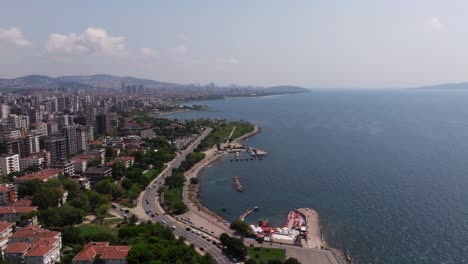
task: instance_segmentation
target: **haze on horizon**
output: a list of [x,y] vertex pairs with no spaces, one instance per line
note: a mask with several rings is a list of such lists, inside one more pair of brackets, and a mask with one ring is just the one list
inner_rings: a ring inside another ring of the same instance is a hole
[[51,76],[70,75],[88,75],[100,73],[138,77],[180,83],[208,83],[270,86],[283,84],[296,85],[310,88],[347,87],[375,88],[382,87],[409,87],[451,82],[468,81],[468,30],[467,1],[456,0],[442,1],[428,0],[396,1],[309,1],[305,0],[291,1],[137,1],[69,1],[0,1],[0,78],[10,78],[32,74],[42,74]]

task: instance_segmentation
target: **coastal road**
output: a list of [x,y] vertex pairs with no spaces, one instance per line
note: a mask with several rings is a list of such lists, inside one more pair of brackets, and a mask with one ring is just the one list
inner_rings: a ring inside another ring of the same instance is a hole
[[202,251],[210,254],[220,264],[231,263],[227,257],[222,252],[220,248],[213,244],[214,237],[206,236],[211,232],[200,227],[193,226],[188,222],[184,223],[175,219],[171,216],[166,214],[164,210],[160,205],[158,191],[159,187],[164,185],[164,181],[166,177],[170,176],[173,168],[177,168],[189,153],[193,152],[193,151],[205,137],[210,134],[213,128],[206,128],[198,138],[184,150],[175,157],[172,161],[167,164],[167,168],[151,182],[148,188],[141,193],[138,202],[137,208],[132,210],[140,219],[149,220],[167,225],[172,228],[174,233],[180,237],[184,237],[186,240],[195,245],[198,251]]

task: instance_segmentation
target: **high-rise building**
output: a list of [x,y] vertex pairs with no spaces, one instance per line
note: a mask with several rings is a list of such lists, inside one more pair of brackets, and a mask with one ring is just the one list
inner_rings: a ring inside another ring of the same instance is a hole
[[96,133],[101,135],[102,134],[112,131],[113,129],[117,127],[117,117],[115,113],[111,113],[109,114],[101,114],[96,116]]
[[19,139],[20,143],[20,157],[26,157],[30,155],[32,153],[36,152],[40,150],[39,141],[39,137],[34,135],[29,135],[22,137]]
[[11,107],[5,104],[2,104],[0,109],[1,113],[1,118],[7,120],[11,112]]
[[53,137],[49,137],[44,139],[43,142],[43,149],[44,149],[50,152],[51,160],[53,162],[60,160],[65,159],[67,155],[66,146],[66,141],[64,137],[54,136]]
[[9,120],[11,124],[13,129],[25,128],[25,129],[29,128],[29,117],[27,116],[18,115],[14,114],[12,114],[9,116]]
[[86,125],[89,125],[94,126],[96,120],[95,109],[90,102],[85,102],[83,105],[83,110],[85,115],[86,121]]
[[66,108],[66,101],[65,97],[59,97],[61,98],[57,98],[57,111],[64,111]]
[[1,176],[5,176],[13,172],[18,171],[20,170],[19,163],[19,155],[17,154],[10,154],[6,155],[1,155],[0,158],[0,166]]
[[77,139],[77,152],[86,151],[89,149],[89,128],[87,127],[79,126],[76,131]]
[[61,135],[65,138],[66,144],[66,153],[67,157],[70,157],[77,154],[77,135],[76,131],[77,127],[76,125],[71,125],[67,126],[64,126],[61,130]]

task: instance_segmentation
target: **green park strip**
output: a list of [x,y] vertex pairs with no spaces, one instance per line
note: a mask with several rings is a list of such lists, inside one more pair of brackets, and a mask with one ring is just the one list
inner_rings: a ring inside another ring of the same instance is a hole
[[258,263],[268,263],[268,261],[273,260],[280,260],[281,262],[285,260],[286,258],[286,252],[284,249],[268,248],[251,247],[247,249],[248,253],[248,257],[253,259]]

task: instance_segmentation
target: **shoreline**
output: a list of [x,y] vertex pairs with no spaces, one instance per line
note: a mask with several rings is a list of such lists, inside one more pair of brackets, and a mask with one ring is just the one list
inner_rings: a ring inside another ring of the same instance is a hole
[[[352,263],[352,262],[348,257],[344,250],[328,247],[321,233],[321,226],[319,220],[319,213],[313,209],[309,209],[313,216],[307,216],[308,220],[311,220],[310,229],[314,235],[311,239],[311,244],[307,243],[302,247],[316,245],[310,248],[326,250],[330,251],[338,262],[343,264]],[[225,219],[208,208],[199,200],[200,188],[200,183],[194,186],[191,184],[187,191],[187,195],[189,200],[196,208],[198,212],[196,214],[202,213],[206,216],[200,216],[209,222],[220,224],[216,226],[223,228],[228,234],[232,234],[234,232],[229,229],[229,222]],[[206,153],[206,158],[199,162],[198,166],[195,166],[186,176],[199,178],[199,175],[202,170],[222,157],[230,155],[230,153],[224,152],[218,152],[216,146],[204,152]],[[254,125],[254,130],[234,140],[229,143],[236,143],[241,144],[242,141],[254,136],[263,130],[259,127]],[[316,247],[317,245],[321,245],[321,247]],[[211,218],[211,222],[208,218]]]

